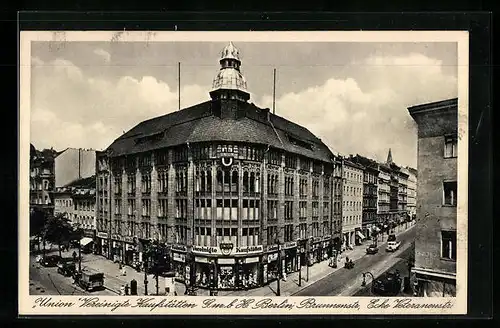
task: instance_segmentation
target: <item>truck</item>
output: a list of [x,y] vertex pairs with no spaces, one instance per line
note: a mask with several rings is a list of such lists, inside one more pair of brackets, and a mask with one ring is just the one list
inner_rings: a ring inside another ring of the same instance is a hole
[[401,241],[393,240],[395,241],[389,241],[387,244],[386,251],[389,252],[393,252],[399,249],[401,244]]
[[99,290],[104,288],[104,273],[98,272],[91,270],[85,269],[80,272],[75,272],[75,280],[78,285],[84,290],[89,291]]

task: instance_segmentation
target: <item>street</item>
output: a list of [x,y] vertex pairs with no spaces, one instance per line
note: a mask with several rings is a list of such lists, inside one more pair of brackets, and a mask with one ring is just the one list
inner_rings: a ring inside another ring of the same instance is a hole
[[[295,296],[351,296],[357,293],[361,289],[362,273],[366,272],[370,272],[376,277],[388,270],[390,268],[407,258],[415,238],[415,229],[411,229],[398,235],[398,239],[403,243],[398,251],[390,253],[386,252],[384,247],[379,244],[379,253],[372,255],[366,255],[358,260],[354,261],[355,265],[353,269],[349,269],[342,268],[319,280],[309,286],[292,295]],[[356,246],[366,248],[369,242],[365,242],[362,246]],[[345,261],[339,261],[339,266],[343,266]]]
[[[29,291],[30,295],[76,295],[89,294],[89,292],[85,291],[73,283],[73,277],[65,277],[57,272],[57,267],[44,267],[35,262],[35,256],[30,255],[29,285]],[[116,295],[116,293],[106,289],[98,290],[91,292],[92,295]],[[57,254],[57,251],[47,253]]]

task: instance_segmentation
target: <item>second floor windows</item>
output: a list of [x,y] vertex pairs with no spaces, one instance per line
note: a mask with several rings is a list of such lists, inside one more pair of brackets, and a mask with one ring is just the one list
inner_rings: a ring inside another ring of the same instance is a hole
[[268,214],[268,219],[277,219],[277,207],[278,201],[268,201],[268,210],[267,208]]
[[305,178],[301,179],[300,178],[299,187],[299,193],[301,197],[303,197],[307,196],[308,188],[308,183],[307,179],[303,179]]
[[176,202],[176,214],[175,212],[176,218],[186,218],[187,216],[187,200],[177,199]]
[[293,196],[294,192],[294,178],[291,176],[285,176],[285,196]]
[[267,187],[269,196],[270,195],[277,195],[278,193],[278,174],[273,174],[269,173],[268,176]]

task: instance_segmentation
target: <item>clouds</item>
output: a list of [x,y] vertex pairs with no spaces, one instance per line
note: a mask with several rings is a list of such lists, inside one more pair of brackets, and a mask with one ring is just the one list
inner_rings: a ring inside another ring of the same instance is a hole
[[[291,67],[289,73],[282,72],[279,84],[280,90],[276,105],[277,114],[307,127],[327,144],[333,151],[345,154],[357,153],[385,161],[388,148],[392,148],[395,162],[406,165],[416,165],[416,126],[407,111],[407,106],[454,97],[457,93],[456,73],[441,60],[430,55],[417,52],[396,55],[378,51],[370,55],[339,65],[323,68],[319,75],[306,66]],[[101,47],[86,50],[85,57],[81,49],[54,56],[45,51],[43,59],[32,56],[32,111],[31,140],[40,148],[52,146],[58,150],[68,147],[79,147],[104,149],[115,139],[141,121],[177,110],[178,100],[176,65],[171,70],[148,62],[150,67],[139,61],[123,63],[116,58],[130,58],[129,51],[113,49],[112,55]],[[211,80],[217,69],[217,62],[207,67],[205,52],[188,52],[199,59],[183,57],[183,84],[181,90],[181,106],[186,107],[209,99]],[[256,79],[259,58],[253,55],[251,63],[245,62],[247,80],[253,92],[251,100],[261,107],[272,107],[272,89],[263,86],[268,82],[267,75]],[[163,57],[173,53],[151,50],[150,56],[155,55],[158,63],[165,61]],[[177,63],[177,59],[171,57],[168,62]],[[330,61],[328,56],[317,61]],[[105,62],[96,66],[95,60]]]
[[[318,136],[335,152],[346,154],[358,153],[381,161],[386,159],[388,149],[392,148],[394,160],[399,164],[416,166],[417,141],[416,126],[406,110],[408,106],[455,97],[457,93],[457,82],[455,77],[444,73],[441,61],[418,54],[412,53],[406,56],[371,56],[361,61],[353,62],[351,66],[353,78],[339,79],[331,78],[322,85],[310,88],[297,93],[287,93],[276,101],[277,114],[305,126]],[[268,107],[272,104],[272,96],[265,96],[260,101],[261,105]]]
[[[151,76],[136,78],[129,76],[122,76],[117,81],[97,76],[91,76],[68,60],[58,59],[44,63],[40,59],[35,57],[32,62],[39,64],[33,67],[32,84],[31,140],[36,143],[38,147],[53,147],[57,149],[63,149],[67,147],[79,147],[104,149],[115,139],[141,121],[177,110],[178,104],[177,90],[172,90],[169,85]],[[188,85],[182,88],[181,93],[190,95],[182,100],[182,105],[187,106],[208,100],[208,86]]]
[[100,48],[98,48],[93,51],[94,54],[100,57],[107,63],[109,63],[111,60],[111,54],[106,51]]

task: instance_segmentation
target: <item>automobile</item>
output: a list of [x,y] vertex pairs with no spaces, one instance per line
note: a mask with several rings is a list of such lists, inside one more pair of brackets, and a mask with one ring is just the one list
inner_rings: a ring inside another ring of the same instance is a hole
[[395,241],[396,241],[396,235],[394,234],[390,234],[388,237],[388,242]]
[[102,272],[98,272],[83,270],[83,271],[74,275],[75,280],[80,287],[87,291],[92,291],[102,289],[104,288],[104,275]]
[[398,271],[394,272],[388,272],[381,277],[375,280],[372,286],[372,290],[373,294],[381,296],[396,296],[400,293],[402,285],[402,280]]
[[369,245],[366,249],[366,253],[369,254],[374,254],[378,253],[378,249],[377,245],[373,244]]
[[57,272],[65,276],[69,277],[73,275],[73,274],[76,270],[76,265],[72,259],[70,258],[65,258],[67,259],[62,259],[58,262],[57,267],[58,267]]
[[50,255],[42,258],[40,262],[41,265],[47,267],[55,267],[61,259],[62,258],[58,255]]
[[389,241],[387,244],[386,251],[388,252],[392,252],[398,250],[401,244],[401,242],[399,241]]

